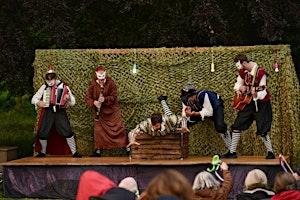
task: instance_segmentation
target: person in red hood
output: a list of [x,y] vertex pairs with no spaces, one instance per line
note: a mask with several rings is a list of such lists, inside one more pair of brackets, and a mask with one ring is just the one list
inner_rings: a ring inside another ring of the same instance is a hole
[[297,185],[296,184],[296,180],[291,173],[287,172],[279,172],[276,176],[274,182],[274,191],[276,194],[270,199],[273,200],[300,200],[300,191],[296,190]]
[[81,175],[78,187],[77,195],[76,196],[76,200],[88,200],[93,196],[99,196],[104,194],[109,190],[114,187],[118,186],[111,180],[105,176],[96,171],[91,170],[87,170]]

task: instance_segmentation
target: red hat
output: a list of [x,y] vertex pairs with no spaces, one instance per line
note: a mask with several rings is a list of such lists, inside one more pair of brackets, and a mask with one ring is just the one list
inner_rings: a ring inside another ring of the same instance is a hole
[[55,73],[51,64],[49,67],[49,71],[48,69],[47,74],[51,73]]

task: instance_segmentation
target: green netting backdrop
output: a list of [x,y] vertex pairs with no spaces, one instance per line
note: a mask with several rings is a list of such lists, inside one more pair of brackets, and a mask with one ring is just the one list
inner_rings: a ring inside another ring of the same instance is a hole
[[[34,65],[34,78],[33,82],[35,91],[44,83],[44,77],[51,63],[59,79],[68,83],[77,101],[75,106],[68,109],[71,125],[75,133],[79,152],[85,155],[90,154],[93,150],[93,119],[92,110],[87,107],[84,100],[86,90],[94,75],[95,66],[101,65],[105,66],[109,75],[114,79],[118,87],[119,97],[119,103],[121,107],[123,120],[126,127],[127,133],[147,116],[154,112],[164,112],[157,98],[160,94],[169,96],[167,102],[172,112],[181,115],[180,91],[186,81],[193,81],[199,89],[215,90],[225,101],[225,121],[230,128],[238,112],[232,108],[234,92],[233,87],[238,73],[232,59],[239,53],[247,54],[248,59],[254,61],[267,70],[269,74],[268,81],[269,90],[272,96],[273,122],[270,135],[274,151],[276,155],[282,154],[291,156],[294,164],[300,160],[299,138],[300,136],[299,107],[299,82],[296,75],[289,45],[259,45],[257,46],[221,47],[199,48],[160,48],[136,49],[136,55],[134,49],[60,49],[36,50]],[[192,127],[189,139],[190,155],[205,156],[224,153],[227,151],[220,136],[215,130],[212,122],[208,119]],[[260,137],[256,136],[255,122],[247,131],[243,131],[238,150],[239,155],[266,155],[266,149]],[[137,71],[136,75],[131,72],[136,61]],[[275,72],[274,67],[276,61],[279,66],[279,72]],[[215,72],[211,72],[211,62],[215,63]]]

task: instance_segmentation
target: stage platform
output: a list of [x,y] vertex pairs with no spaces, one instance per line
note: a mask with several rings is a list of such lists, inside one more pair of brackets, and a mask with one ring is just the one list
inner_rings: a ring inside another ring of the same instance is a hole
[[[164,169],[171,168],[179,171],[189,179],[192,185],[195,176],[202,171],[212,167],[211,163],[212,157],[205,156],[195,157],[191,157],[181,160],[133,160],[128,157],[102,157],[96,158],[92,157],[74,158],[70,156],[47,156],[43,158],[28,157],[3,163],[3,192],[5,197],[14,198],[48,198],[75,199],[78,185],[81,174],[87,170],[94,170],[99,172],[108,177],[116,183],[127,176],[132,176],[137,180],[140,190],[143,191],[151,179],[159,172]],[[272,187],[275,175],[282,170],[278,158],[270,160],[266,160],[264,156],[240,156],[236,159],[222,159],[228,164],[234,180],[234,186],[228,198],[234,198],[237,194],[243,190],[243,185],[246,174],[251,170],[255,168],[261,169],[266,173],[269,180],[269,186]],[[287,156],[284,157],[288,160]]]

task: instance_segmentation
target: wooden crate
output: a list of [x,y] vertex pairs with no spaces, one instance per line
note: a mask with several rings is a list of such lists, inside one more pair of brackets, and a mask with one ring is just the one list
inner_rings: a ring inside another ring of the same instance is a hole
[[12,160],[17,159],[17,151],[18,147],[16,146],[0,146],[0,172],[2,172],[2,166],[1,162],[2,163]]
[[188,143],[189,139],[189,134],[180,132],[173,132],[164,136],[151,136],[147,134],[143,133],[136,136],[136,142],[140,143],[140,145],[133,145],[131,148],[131,159],[144,159],[155,160],[160,159],[164,160],[175,159],[183,159],[188,157],[189,153],[189,147]]

